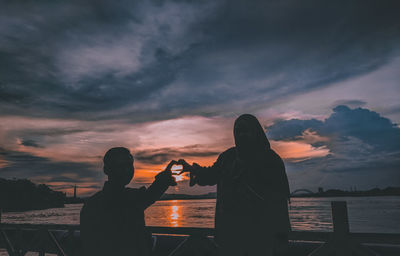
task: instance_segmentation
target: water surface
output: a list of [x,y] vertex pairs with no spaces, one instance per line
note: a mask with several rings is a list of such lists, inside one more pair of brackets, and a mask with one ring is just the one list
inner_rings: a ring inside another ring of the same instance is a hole
[[[347,201],[350,229],[353,232],[390,233],[400,233],[400,197],[349,197],[327,198],[293,198],[289,209],[291,224],[293,230],[325,231],[332,231],[331,207],[330,202],[336,200],[343,201]],[[146,224],[150,226],[191,227],[214,227],[215,199],[203,199],[201,200],[176,200],[158,201],[146,210]],[[3,213],[2,222],[13,223],[56,224],[79,224],[79,214],[82,204],[69,204],[62,208],[55,208],[51,209],[20,212]]]

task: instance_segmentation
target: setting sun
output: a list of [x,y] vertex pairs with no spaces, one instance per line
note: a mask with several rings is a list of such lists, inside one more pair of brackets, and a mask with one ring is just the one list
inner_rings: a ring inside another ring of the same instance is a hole
[[182,169],[182,167],[180,166],[174,166],[172,169],[172,173],[174,177],[177,182],[183,181],[188,179],[188,176],[184,173],[180,174],[180,173]]

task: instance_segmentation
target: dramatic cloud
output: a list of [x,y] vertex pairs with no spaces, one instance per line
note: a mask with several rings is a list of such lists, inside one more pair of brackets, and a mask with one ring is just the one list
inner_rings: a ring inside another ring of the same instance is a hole
[[343,105],[345,105],[351,107],[361,107],[367,104],[367,102],[360,100],[338,100],[333,103],[334,106]]
[[180,148],[163,148],[147,150],[137,151],[134,153],[136,159],[140,161],[145,163],[156,164],[162,164],[173,159],[177,160],[184,158],[192,158],[190,159],[197,158],[212,157],[216,158],[221,152],[216,150],[210,151],[205,147],[199,147],[199,145],[193,145]]
[[11,178],[31,178],[36,181],[40,180],[41,182],[45,182],[51,184],[55,182],[70,182],[75,183],[79,181],[91,181],[102,180],[101,173],[92,165],[83,163],[65,162],[59,162],[43,157],[35,156],[27,153],[7,150],[0,148],[0,159],[7,164],[0,169],[0,173],[2,177]]
[[20,145],[31,147],[35,147],[38,148],[42,147],[35,141],[30,139],[23,139],[20,143]]
[[[294,161],[288,164],[294,183],[305,185],[305,180],[311,177],[318,180],[316,184],[348,188],[348,186],[356,184],[364,187],[366,183],[375,182],[375,186],[386,184],[399,185],[400,171],[400,128],[388,119],[373,111],[361,108],[351,109],[343,104],[334,108],[332,114],[326,119],[322,121],[313,119],[309,120],[301,120],[295,119],[278,121],[271,126],[267,127],[267,133],[271,139],[278,141],[306,141],[314,147],[326,147],[330,151],[325,156],[307,159],[303,161]],[[342,180],[337,178],[346,172],[346,178]],[[310,140],[310,132],[314,139]]]
[[[339,105],[333,109],[334,113],[328,118],[323,121],[314,119],[308,120],[301,120],[295,119],[284,121],[278,121],[273,125],[267,128],[268,134],[271,139],[278,140],[296,140],[301,139],[305,132],[309,130],[316,132],[318,135],[330,137],[334,142],[324,142],[328,145],[337,141],[345,143],[350,138],[355,138],[366,144],[375,152],[390,152],[400,150],[400,129],[388,119],[381,116],[376,112],[361,108],[352,109],[343,105]],[[341,150],[332,146],[331,151]],[[316,143],[320,143],[317,139]]]
[[387,1],[379,4],[375,1],[338,1],[328,4],[313,0],[300,3],[296,1],[243,1],[120,1],[111,4],[104,1],[33,2],[19,1],[2,3],[0,32],[1,56],[0,78],[1,113],[46,117],[86,119],[94,120],[122,118],[137,122],[175,117],[186,114],[207,115],[231,115],[235,112],[250,111],[271,105],[289,97],[369,72],[391,61],[398,53],[399,39],[397,1]]

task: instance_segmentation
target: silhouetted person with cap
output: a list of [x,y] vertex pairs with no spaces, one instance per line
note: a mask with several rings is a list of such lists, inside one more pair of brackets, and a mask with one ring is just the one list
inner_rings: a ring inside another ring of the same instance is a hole
[[108,255],[116,255],[120,256],[125,255],[149,255],[151,251],[151,235],[145,229],[144,210],[160,198],[170,185],[177,185],[172,175],[171,168],[176,162],[172,160],[165,170],[156,175],[155,180],[148,188],[142,187],[138,189],[124,187],[132,180],[134,175],[133,158],[128,149],[122,147],[118,147],[109,149],[104,157],[104,171],[108,178],[102,190],[91,197],[87,199],[81,211],[80,221],[81,227],[81,235],[83,246],[84,255],[91,255],[95,256]]
[[219,246],[219,255],[241,256],[258,255],[284,255],[287,250],[290,225],[288,213],[289,187],[283,161],[272,149],[264,131],[256,117],[245,113],[236,119],[234,126],[234,136],[236,146],[231,148],[220,154],[216,162],[210,167],[202,167],[195,163],[190,166],[183,158],[177,162],[183,166],[182,172],[190,172],[190,185],[217,185],[217,201],[215,219],[215,225],[216,233],[215,240]]

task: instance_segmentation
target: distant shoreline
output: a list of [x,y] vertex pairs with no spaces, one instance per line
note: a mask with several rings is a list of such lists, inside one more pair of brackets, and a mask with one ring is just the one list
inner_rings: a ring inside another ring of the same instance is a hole
[[[303,192],[295,194],[298,190],[292,192],[290,198],[305,198],[342,197],[363,197],[386,196],[400,196],[400,187],[388,187],[384,189],[377,188],[365,191],[347,191],[335,189],[331,189],[326,191],[322,191],[314,193],[314,192],[307,190],[299,190]],[[165,194],[157,201],[178,200],[197,200],[212,199],[216,199],[218,193],[214,192],[209,192],[211,193],[199,195],[179,194]],[[86,198],[67,198],[65,203],[70,204],[83,203]]]
[[393,196],[400,196],[400,195],[326,195],[328,196],[314,195],[309,196],[307,195],[302,195],[298,196],[292,196],[289,198],[306,198],[310,197],[315,198],[332,197],[376,197]]
[[[400,196],[400,195],[337,195],[321,196],[315,195],[309,196],[305,195],[302,195],[298,196],[292,196],[289,198],[314,198],[333,197],[375,197],[380,196],[378,197],[391,196]],[[176,197],[178,198],[164,198],[157,200],[159,201],[178,200],[197,200],[212,199],[216,199],[216,197],[196,197],[192,198],[188,197],[182,198]]]
[[[64,207],[64,204],[75,204],[84,203],[86,197],[72,197],[67,197],[65,193],[58,191],[54,191],[44,184],[37,185],[28,180],[8,180],[0,178],[0,211],[5,212],[21,212],[35,210],[42,210],[52,208],[57,208]],[[292,198],[305,198],[338,197],[362,197],[385,196],[400,196],[400,187],[389,187],[382,189],[376,188],[364,191],[357,191],[356,189],[349,191],[334,189],[325,190],[321,187],[315,192],[305,189],[298,189],[292,192],[290,196]],[[164,194],[158,201],[175,200],[192,200],[217,199],[217,192],[209,192],[211,193],[199,195],[179,194]]]
[[[356,191],[358,190],[350,191],[345,191],[336,189],[332,189],[325,191],[324,192],[322,188],[319,188],[319,192],[314,193],[310,191],[306,190],[297,190],[293,192],[292,191],[291,197],[347,197],[359,197],[382,196],[400,196],[400,187],[388,187],[384,189],[375,188],[370,190],[362,191]],[[298,191],[300,191],[300,193],[296,194],[294,193]]]
[[[295,198],[300,197],[298,198],[317,197],[317,198],[324,197],[360,197],[383,196],[400,196],[400,187],[388,187],[384,189],[375,188],[370,190],[364,191],[345,191],[336,189],[332,189],[324,191],[320,187],[320,191],[315,193],[311,191],[307,190],[297,190],[293,192],[302,191],[299,193],[290,195],[291,198]],[[200,195],[174,194],[164,194],[160,200],[185,200],[208,199],[216,199],[217,196],[215,192],[206,194]]]

